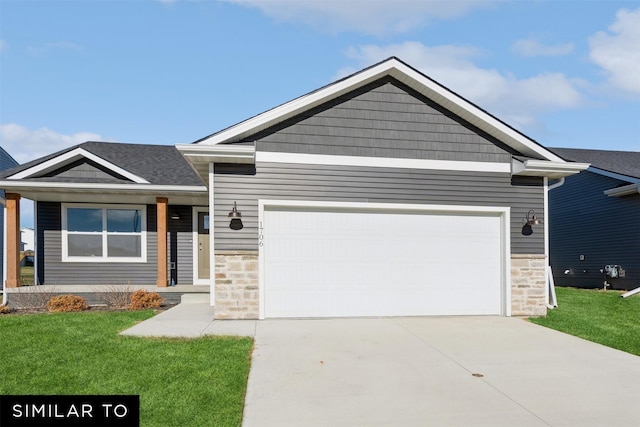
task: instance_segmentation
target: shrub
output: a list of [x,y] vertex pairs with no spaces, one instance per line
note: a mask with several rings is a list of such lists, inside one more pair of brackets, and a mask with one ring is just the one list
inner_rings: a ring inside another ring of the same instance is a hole
[[155,292],[151,292],[144,290],[136,290],[131,296],[131,302],[129,305],[129,309],[134,310],[153,308],[158,308],[164,304],[164,300],[159,294]]
[[43,310],[47,308],[48,301],[53,297],[56,296],[56,288],[53,286],[42,286],[38,285],[36,286],[23,286],[16,289],[17,292],[14,292],[9,295],[12,305],[18,309],[37,310]]
[[107,306],[112,307],[118,309],[122,309],[127,307],[130,303],[133,290],[130,285],[110,285],[106,287],[105,286],[104,290],[98,291],[101,299],[105,302]]
[[78,296],[72,295],[62,295],[53,297],[48,301],[47,305],[49,312],[74,312],[86,310],[89,308],[84,298]]
[[8,305],[4,304],[5,305],[0,305],[0,314],[7,314],[11,312],[11,308]]

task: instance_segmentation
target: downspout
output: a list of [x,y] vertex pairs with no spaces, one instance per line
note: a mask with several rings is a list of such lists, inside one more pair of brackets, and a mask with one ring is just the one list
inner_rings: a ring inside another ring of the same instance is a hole
[[545,218],[544,223],[545,259],[546,257],[545,276],[545,281],[546,285],[545,290],[545,297],[547,301],[547,306],[550,310],[556,307],[552,304],[549,304],[549,295],[551,280],[551,271],[549,245],[549,221],[548,198],[548,192],[565,184],[565,177],[561,177],[558,181],[551,185],[548,184],[548,177],[544,177],[545,190],[544,195],[544,214]]
[[6,242],[7,238],[6,232],[7,227],[6,208],[6,202],[4,197],[0,197],[0,204],[2,205],[3,215],[3,242],[2,240],[3,248],[3,257],[2,261],[3,265],[2,286],[3,291],[2,296],[2,305],[6,305],[7,303],[6,280],[6,275],[7,267],[6,256],[7,246]]

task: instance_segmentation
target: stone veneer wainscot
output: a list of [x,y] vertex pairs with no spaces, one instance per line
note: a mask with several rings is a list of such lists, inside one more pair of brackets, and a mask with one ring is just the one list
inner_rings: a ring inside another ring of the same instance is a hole
[[214,319],[257,319],[259,315],[259,297],[258,255],[258,251],[216,251],[215,258],[215,269],[216,285]]
[[546,281],[545,268],[546,264],[544,255],[527,254],[525,255],[511,255],[511,307],[513,316],[545,316],[547,312],[546,285]]

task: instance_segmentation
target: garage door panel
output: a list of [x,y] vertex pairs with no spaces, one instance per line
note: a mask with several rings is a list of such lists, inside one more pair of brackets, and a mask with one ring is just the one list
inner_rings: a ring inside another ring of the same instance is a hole
[[265,317],[395,316],[418,315],[499,314],[501,303],[501,251],[500,218],[496,216],[413,214],[381,212],[321,212],[266,210],[264,216],[264,309]]

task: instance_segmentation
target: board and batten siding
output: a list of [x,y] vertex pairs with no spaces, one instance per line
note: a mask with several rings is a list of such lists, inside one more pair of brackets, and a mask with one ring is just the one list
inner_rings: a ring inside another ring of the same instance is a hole
[[511,159],[511,149],[458,117],[451,114],[420,94],[391,78],[385,78],[336,99],[244,140],[256,141],[260,151],[314,154],[442,160],[509,163]]
[[124,285],[128,284],[137,285],[155,285],[157,274],[157,243],[156,222],[156,205],[147,205],[147,263],[118,263],[62,262],[61,221],[61,204],[57,202],[37,202],[37,219],[38,229],[37,236],[38,258],[37,263],[38,267],[37,278],[39,284],[52,285]]
[[[550,260],[556,285],[593,288],[602,287],[605,277],[600,271],[607,264],[621,265],[626,273],[626,277],[606,280],[616,289],[630,289],[640,286],[640,194],[618,197],[608,197],[604,191],[629,183],[588,171],[567,178],[563,186],[550,190],[549,197],[550,222],[549,226],[550,240]],[[580,260],[580,255],[584,255],[584,260]]]
[[[258,162],[255,174],[234,172],[235,167],[227,165],[216,165],[215,188],[214,186],[216,250],[258,250],[258,199],[416,204],[435,205],[503,206],[511,207],[511,254],[544,254],[544,239],[543,226],[534,226],[534,235],[524,237],[521,233],[524,218],[530,209],[534,209],[539,218],[544,218],[543,178],[520,178],[512,180],[509,173],[487,173],[452,171],[340,166],[263,163]],[[235,231],[229,229],[228,214],[235,201],[242,216],[244,229]]]

